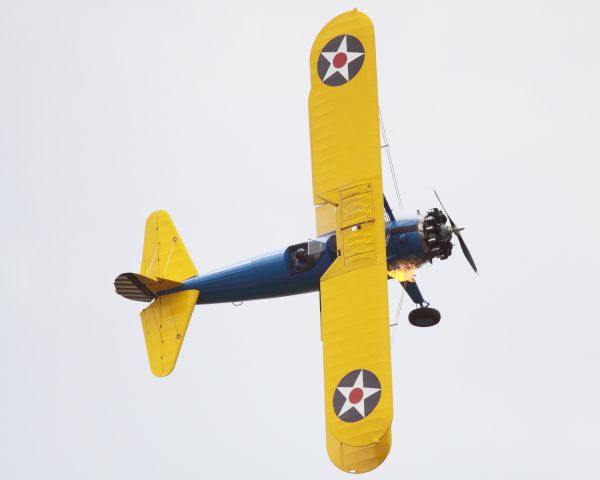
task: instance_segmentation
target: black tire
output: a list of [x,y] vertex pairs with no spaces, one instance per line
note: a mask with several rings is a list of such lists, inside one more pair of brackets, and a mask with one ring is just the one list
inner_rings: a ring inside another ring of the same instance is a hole
[[438,324],[441,318],[441,314],[437,309],[426,307],[421,307],[423,308],[418,308],[410,312],[408,317],[410,322],[413,326],[420,327],[429,327],[434,326]]

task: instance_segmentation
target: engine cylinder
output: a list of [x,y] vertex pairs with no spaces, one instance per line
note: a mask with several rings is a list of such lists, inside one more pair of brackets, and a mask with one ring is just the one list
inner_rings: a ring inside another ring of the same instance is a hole
[[452,230],[446,224],[448,220],[445,214],[437,208],[431,208],[423,218],[421,232],[424,248],[430,261],[436,258],[443,260],[449,257],[452,251],[452,242],[451,244]]

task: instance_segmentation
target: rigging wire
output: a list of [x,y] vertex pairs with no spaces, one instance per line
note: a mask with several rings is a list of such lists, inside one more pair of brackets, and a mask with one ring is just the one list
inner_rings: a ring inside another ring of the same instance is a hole
[[386,131],[384,125],[381,109],[379,108],[380,129],[383,142],[382,148],[385,149],[393,181],[398,203],[401,211],[404,209],[399,190],[397,179],[395,172],[394,166],[391,155],[389,142],[388,141]]
[[[382,148],[385,150],[389,165],[393,182],[398,204],[401,211],[405,210],[403,204],[401,197],[397,179],[391,155],[390,148],[383,120],[381,109],[379,108],[379,112],[380,128],[382,140]],[[398,305],[394,322],[390,326],[393,330],[391,336],[391,344],[393,347],[402,307],[405,296],[405,290],[402,288],[400,299]],[[386,246],[389,239],[389,237],[386,237]]]
[[398,324],[399,324],[400,313],[403,305],[403,303],[405,296],[405,290],[403,289],[402,288],[401,295],[397,309],[394,323],[390,325],[393,329],[391,337],[391,346],[393,347],[395,339]]

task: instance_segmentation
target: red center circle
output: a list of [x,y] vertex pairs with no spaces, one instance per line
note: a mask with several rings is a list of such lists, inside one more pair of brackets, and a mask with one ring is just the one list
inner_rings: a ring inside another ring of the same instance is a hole
[[336,68],[340,68],[344,66],[346,64],[347,60],[347,55],[342,52],[338,52],[333,59],[333,66]]
[[363,397],[363,390],[360,388],[354,388],[350,393],[348,398],[351,403],[355,404],[361,401]]

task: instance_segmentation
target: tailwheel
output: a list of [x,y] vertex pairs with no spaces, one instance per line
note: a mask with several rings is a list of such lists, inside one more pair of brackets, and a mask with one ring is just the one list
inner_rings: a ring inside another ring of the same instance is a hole
[[428,307],[421,307],[415,309],[410,312],[408,317],[410,322],[413,326],[422,327],[429,327],[434,326],[440,322],[441,316],[440,312],[436,309]]

